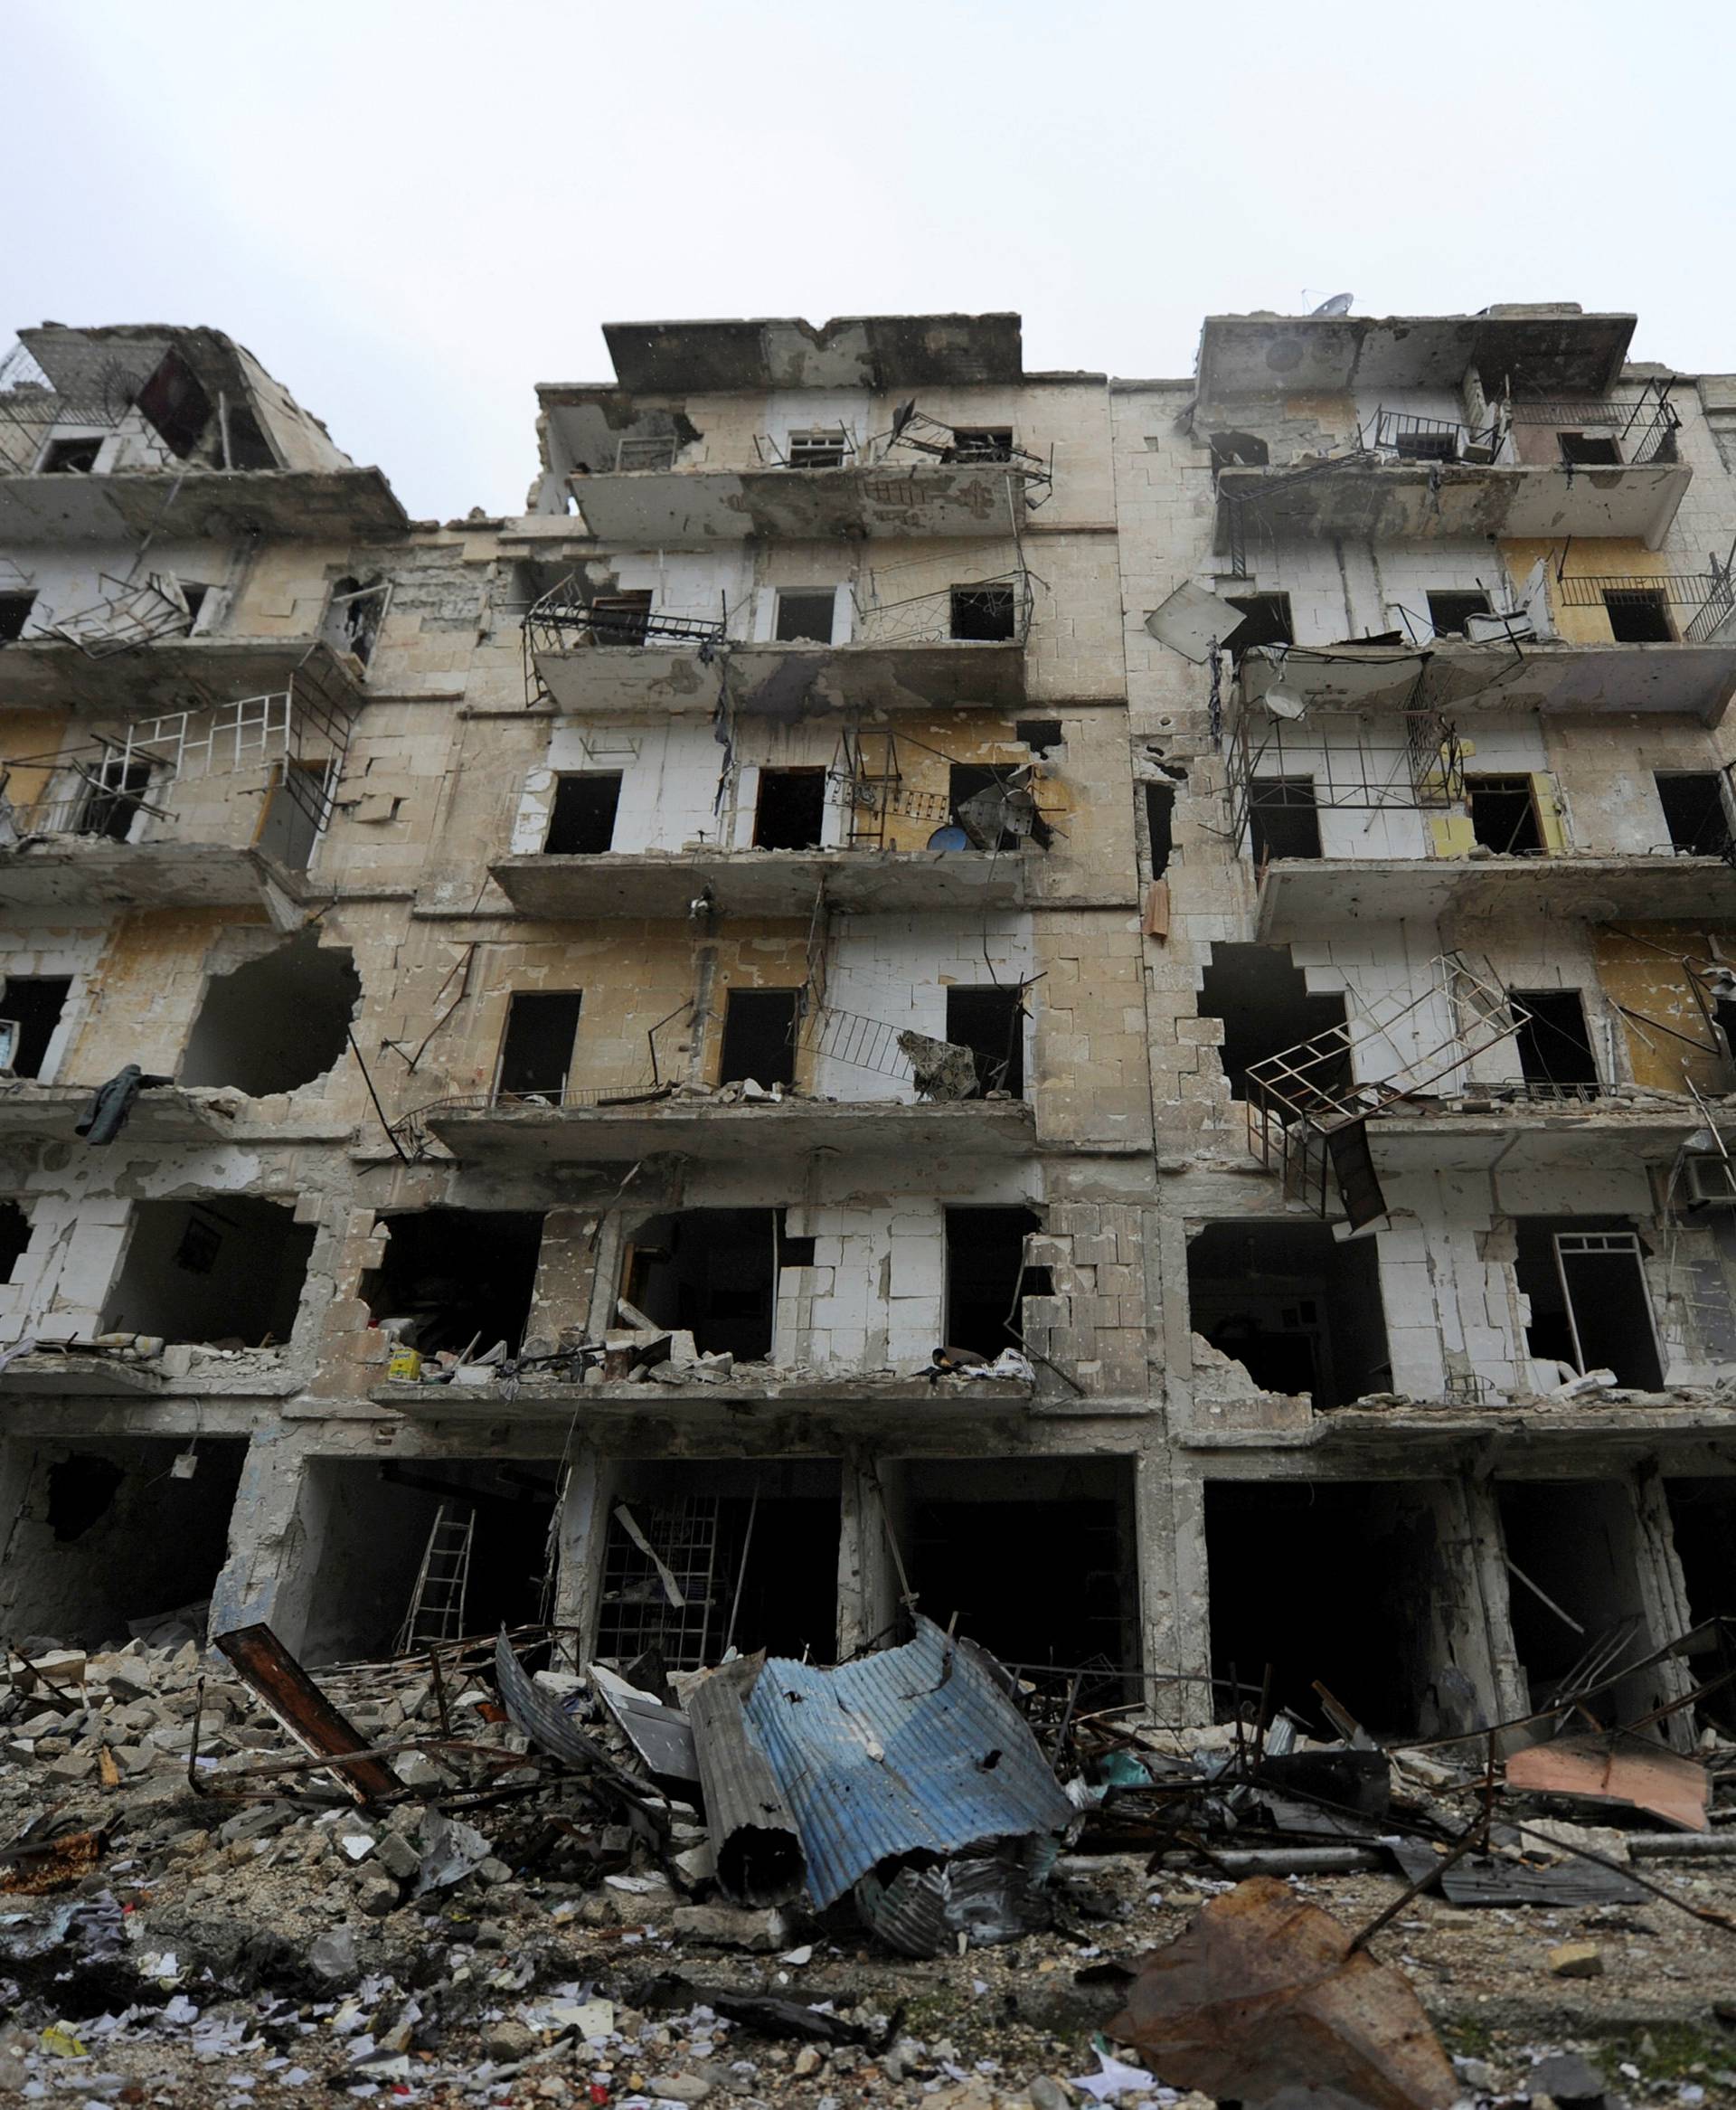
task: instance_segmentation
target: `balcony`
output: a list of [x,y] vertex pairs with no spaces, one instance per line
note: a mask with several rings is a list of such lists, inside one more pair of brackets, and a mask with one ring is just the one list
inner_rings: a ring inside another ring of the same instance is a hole
[[[146,1141],[206,1142],[230,1138],[252,1104],[245,1095],[231,1090],[167,1086],[141,1089],[121,1131],[122,1137]],[[45,1084],[31,1080],[0,1077],[0,1140],[31,1139],[77,1141],[76,1125],[90,1104],[95,1086]]]
[[861,848],[808,852],[707,849],[586,856],[532,855],[506,857],[490,866],[491,875],[522,915],[552,920],[686,918],[693,900],[708,891],[714,913],[760,917],[807,915],[823,893],[828,906],[848,913],[890,913],[1022,905],[1025,899],[1025,857],[1020,851],[999,854],[972,850],[897,852]]
[[[1519,1083],[1478,1086],[1458,1083],[1455,1096],[1424,1105],[1401,1101],[1372,1116],[1365,1133],[1376,1173],[1453,1170],[1520,1172],[1547,1169],[1668,1165],[1704,1119],[1693,1100],[1592,1092],[1576,1097],[1572,1087],[1544,1088]],[[1726,1132],[1726,1145],[1736,1144],[1736,1122]]]
[[1590,923],[1736,917],[1736,870],[1722,858],[1660,854],[1626,856],[1539,856],[1344,859],[1290,858],[1272,861],[1260,874],[1257,935],[1261,941],[1280,942],[1343,932],[1357,924],[1517,915],[1537,923],[1552,918]]
[[305,873],[291,871],[255,848],[168,838],[130,843],[80,831],[83,800],[17,809],[14,818],[21,837],[8,846],[0,836],[0,906],[39,911],[63,909],[83,914],[140,908],[255,907],[280,921],[288,904],[306,904],[316,893]]
[[136,545],[152,533],[180,542],[214,542],[250,547],[260,540],[307,539],[347,545],[359,538],[401,534],[410,523],[383,475],[377,468],[276,469],[214,469],[175,467],[99,474],[70,472],[0,476],[0,544],[22,547],[46,544]]
[[326,693],[358,699],[363,671],[359,661],[316,637],[192,636],[183,631],[80,644],[61,636],[29,635],[0,644],[0,705],[69,711],[88,717],[132,716],[150,707],[184,708],[190,695],[210,707],[288,690],[297,677]]

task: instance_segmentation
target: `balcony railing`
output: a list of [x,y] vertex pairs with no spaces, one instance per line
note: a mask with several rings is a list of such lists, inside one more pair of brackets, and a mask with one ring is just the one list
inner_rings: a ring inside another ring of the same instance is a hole
[[1551,582],[1561,606],[1605,610],[1627,598],[1631,603],[1646,600],[1671,607],[1694,609],[1695,614],[1682,627],[1682,642],[1705,643],[1736,610],[1736,583],[1727,572],[1715,572],[1701,574],[1621,574],[1567,576]]
[[559,652],[590,647],[665,647],[679,650],[696,649],[703,659],[725,639],[725,621],[678,617],[586,599],[575,576],[569,576],[532,605],[524,620],[533,652]]

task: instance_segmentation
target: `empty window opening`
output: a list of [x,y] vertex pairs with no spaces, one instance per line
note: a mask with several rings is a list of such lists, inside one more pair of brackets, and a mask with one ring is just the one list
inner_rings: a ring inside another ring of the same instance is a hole
[[174,454],[184,460],[190,455],[209,425],[212,407],[207,391],[180,352],[171,347],[137,393],[136,405]]
[[1011,586],[986,585],[971,587],[953,587],[950,591],[950,638],[961,641],[1011,642],[1016,635],[1015,595]]
[[[728,1643],[743,1652],[761,1651],[827,1664],[835,1658],[841,1506],[839,1469],[834,1461],[802,1461],[769,1465],[720,1460],[679,1466],[631,1463],[622,1467],[607,1528],[596,1653],[625,1664],[655,1647],[671,1670],[694,1670],[718,1662]],[[683,1604],[673,1604],[658,1563],[673,1575]]]
[[541,1098],[558,1103],[564,1098],[571,1073],[581,1007],[581,992],[518,992],[511,995],[502,1042],[496,1083],[497,1098]]
[[1243,655],[1255,647],[1295,642],[1290,598],[1287,592],[1266,592],[1241,596],[1224,596],[1228,605],[1241,612],[1241,620],[1224,642],[1238,666]]
[[796,1034],[800,990],[731,989],[727,991],[717,1081],[720,1085],[750,1080],[763,1086],[793,1084],[795,1079]]
[[227,1194],[196,1198],[133,1202],[123,1263],[105,1308],[101,1329],[163,1336],[167,1341],[253,1348],[287,1343],[296,1322],[316,1226],[295,1223],[293,1206],[254,1197]]
[[304,871],[308,867],[321,831],[319,815],[326,809],[325,780],[330,765],[327,761],[288,758],[275,762],[254,847],[289,871]]
[[1458,459],[1459,431],[1456,426],[1432,426],[1420,422],[1399,429],[1390,442],[1401,459],[1423,462],[1453,462]]
[[1011,427],[986,427],[983,428],[954,428],[951,458],[958,462],[999,464],[1010,461],[1014,452],[1014,432]]
[[658,1326],[690,1330],[700,1351],[730,1353],[744,1362],[767,1358],[772,1343],[777,1273],[786,1256],[780,1211],[770,1209],[697,1209],[652,1217],[634,1233],[623,1258],[622,1293]]
[[227,404],[223,447],[228,467],[235,470],[272,470],[281,466],[250,409],[244,402]]
[[294,1519],[301,1550],[296,1572],[280,1585],[272,1626],[305,1664],[380,1660],[395,1652],[409,1629],[419,1645],[440,1635],[495,1635],[501,1628],[542,1623],[552,1614],[552,1537],[561,1469],[553,1461],[483,1461],[444,1457],[402,1462],[316,1459],[304,1468]]
[[243,1438],[179,1437],[108,1438],[86,1444],[44,1446],[29,1461],[24,1503],[12,1531],[0,1591],[0,1629],[14,1635],[51,1637],[60,1644],[93,1649],[124,1645],[135,1633],[175,1642],[204,1638],[208,1604],[227,1555],[231,1511],[248,1447]]
[[[1675,1552],[1692,1625],[1736,1611],[1736,1477],[1674,1478],[1665,1482]],[[1719,1632],[1710,1651],[1694,1658],[1696,1682],[1706,1683],[1736,1668],[1736,1638]],[[1735,1680],[1701,1702],[1701,1712],[1720,1725],[1727,1739],[1736,1728],[1736,1684]]]
[[1042,1226],[1037,1214],[1024,1207],[957,1207],[945,1210],[946,1279],[945,1345],[994,1357],[1023,1340],[1023,1298],[1046,1292],[1046,1270],[1043,1282],[1024,1263],[1024,1239]]
[[1540,854],[1545,846],[1537,811],[1532,779],[1525,775],[1468,775],[1466,780],[1469,812],[1475,841],[1502,855]]
[[36,598],[34,592],[0,592],[0,643],[14,641],[20,638],[30,618]]
[[12,1281],[18,1262],[27,1250],[31,1235],[30,1221],[23,1206],[15,1201],[0,1201],[0,1285]]
[[1429,591],[1426,596],[1431,628],[1439,636],[1464,635],[1468,618],[1491,613],[1489,594],[1480,591]]
[[1263,438],[1249,432],[1233,431],[1210,434],[1210,450],[1213,472],[1233,467],[1265,467],[1269,465],[1269,446]]
[[0,984],[0,1019],[11,1020],[18,1028],[10,1063],[12,1075],[22,1078],[41,1079],[50,1046],[62,1016],[72,982],[69,977],[7,977]]
[[1245,943],[1213,942],[1198,1001],[1199,1016],[1222,1019],[1226,1029],[1219,1057],[1233,1099],[1248,1097],[1246,1073],[1250,1065],[1314,1042],[1310,1055],[1297,1057],[1308,1078],[1325,1092],[1336,1093],[1351,1082],[1348,1054],[1335,1029],[1344,1026],[1346,1014],[1343,994],[1309,992],[1305,971],[1293,965],[1288,947]]
[[[1495,1488],[1508,1578],[1507,1599],[1514,1647],[1527,1681],[1530,1707],[1543,1708],[1580,1683],[1580,1668],[1594,1652],[1607,1646],[1610,1671],[1649,1652],[1665,1637],[1649,1635],[1640,1576],[1647,1565],[1631,1487],[1623,1481],[1498,1481]],[[1663,1703],[1667,1695],[1656,1668],[1624,1679],[1591,1703],[1599,1718],[1613,1722],[1631,1719]],[[1532,1732],[1545,1738],[1553,1731],[1542,1722]]]
[[375,1224],[386,1235],[382,1262],[361,1275],[358,1291],[373,1320],[408,1345],[430,1354],[439,1349],[485,1351],[501,1340],[514,1356],[521,1347],[532,1310],[544,1221],[540,1212],[432,1208],[381,1216]]
[[1658,772],[1654,779],[1673,848],[1686,854],[1702,856],[1723,856],[1730,850],[1731,840],[1722,771]]
[[556,855],[601,855],[611,850],[623,781],[620,772],[582,772],[558,776],[543,847],[545,853]]
[[120,842],[127,841],[151,780],[152,769],[148,762],[123,761],[116,756],[104,759],[90,774],[77,824],[78,834]]
[[1143,785],[1149,858],[1149,875],[1154,880],[1161,878],[1167,870],[1173,850],[1173,825],[1175,794],[1173,785],[1148,781]]
[[992,1091],[1003,1091],[1016,1099],[1024,1097],[1024,1044],[1025,1019],[1020,987],[968,988],[953,986],[947,989],[946,1040],[970,1048],[976,1063],[976,1088],[969,1096],[980,1099]]
[[1511,991],[1514,1003],[1528,1014],[1514,1040],[1524,1080],[1533,1096],[1580,1099],[1597,1096],[1601,1083],[1580,990]]
[[1516,1283],[1532,1309],[1525,1340],[1531,1357],[1554,1360],[1580,1373],[1608,1367],[1622,1386],[1649,1391],[1662,1389],[1663,1373],[1637,1235],[1619,1219],[1520,1218],[1516,1220]]
[[351,653],[364,666],[371,660],[384,617],[390,589],[378,576],[365,582],[353,576],[341,577],[333,584],[327,622],[327,633],[338,649]]
[[594,596],[590,607],[590,635],[595,644],[607,647],[638,647],[646,642],[653,597],[651,590],[631,590]]
[[40,465],[40,473],[89,473],[94,469],[103,442],[100,435],[52,440],[45,448]]
[[785,454],[789,467],[801,468],[835,468],[844,465],[851,451],[849,437],[841,427],[788,432]]
[[286,944],[227,973],[210,977],[175,1080],[183,1085],[230,1086],[254,1097],[292,1091],[326,1074],[344,1054],[362,993],[360,978],[348,948],[318,944],[316,929],[309,926]]
[[1243,1366],[1255,1391],[1310,1396],[1316,1409],[1326,1410],[1391,1386],[1391,1367],[1379,1276],[1377,1239],[1339,1242],[1326,1224],[1219,1224],[1208,1225],[1189,1244],[1188,1273],[1192,1330],[1219,1353]]
[[[903,1462],[892,1470],[889,1492],[911,1580],[924,1614],[985,1647],[1022,1674],[1060,1673],[1061,1698],[1074,1670],[1088,1670],[1093,1705],[1113,1705],[1140,1697],[1137,1680],[1117,1679],[1115,1670],[1137,1670],[1141,1653],[1133,1593],[1137,1566],[1130,1462],[1118,1459],[1049,1458]],[[1032,1558],[1037,1542],[1053,1550],[1052,1559]]]
[[817,589],[779,590],[776,597],[774,640],[829,645],[833,639],[835,598],[834,588]]
[[1617,440],[1611,436],[1564,431],[1558,434],[1561,459],[1565,463],[1576,466],[1620,466],[1621,458]]
[[1675,640],[1665,594],[1661,589],[1606,589],[1603,600],[1613,640],[1624,643],[1667,643]]
[[1315,783],[1311,777],[1285,777],[1250,778],[1249,787],[1249,827],[1250,855],[1260,866],[1276,859],[1320,858],[1323,853]]
[[824,832],[827,779],[824,768],[761,769],[759,773],[753,837],[754,847],[797,851],[820,847]]
[[1314,1737],[1335,1737],[1314,1686],[1316,1679],[1376,1736],[1437,1733],[1475,1727],[1492,1695],[1479,1614],[1460,1601],[1450,1491],[1436,1483],[1326,1481],[1316,1477],[1305,1483],[1215,1480],[1203,1489],[1214,1714],[1233,1719],[1238,1698],[1250,1720],[1269,1664],[1273,1705],[1296,1713]]
[[1064,744],[1064,728],[1062,721],[1051,719],[1021,719],[1014,722],[1015,737],[1028,747],[1034,755],[1042,757]]
[[197,629],[200,615],[213,589],[209,584],[182,579],[177,582],[187,608],[189,632]]

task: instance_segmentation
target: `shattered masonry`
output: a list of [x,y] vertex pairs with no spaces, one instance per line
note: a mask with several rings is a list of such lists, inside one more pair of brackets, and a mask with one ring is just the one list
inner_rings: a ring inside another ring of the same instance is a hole
[[1736,381],[1628,363],[1633,317],[1510,304],[1469,317],[1212,317],[1186,380],[1024,373],[1015,316],[611,326],[615,382],[540,389],[539,469],[522,516],[414,523],[245,352],[212,329],[40,327],[0,367],[0,1632],[69,1644],[266,1624],[308,1666],[550,1618],[598,1654],[697,1667],[734,1645],[827,1664],[927,1614],[1017,1664],[1162,1676],[1168,1718],[1203,1724],[1269,1661],[1277,1702],[1310,1706],[1315,1679],[1375,1727],[1441,1734],[1523,1714],[1580,1671],[1624,1672],[1623,1718],[1681,1699],[1700,1672],[1658,1646],[1731,1604],[1736,1408],[1736,891],[1724,713],[1736,676]]

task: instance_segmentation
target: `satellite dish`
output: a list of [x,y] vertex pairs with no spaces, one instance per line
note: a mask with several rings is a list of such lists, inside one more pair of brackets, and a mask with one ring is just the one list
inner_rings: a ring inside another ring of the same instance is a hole
[[1348,291],[1331,296],[1309,312],[1315,317],[1336,317],[1349,314],[1355,296]]
[[1269,713],[1282,719],[1296,720],[1305,716],[1307,707],[1306,699],[1280,686],[1275,686],[1266,691],[1260,700]]
[[929,837],[927,847],[932,850],[950,852],[968,850],[972,846],[970,837],[963,828],[954,825],[946,825],[936,829]]

